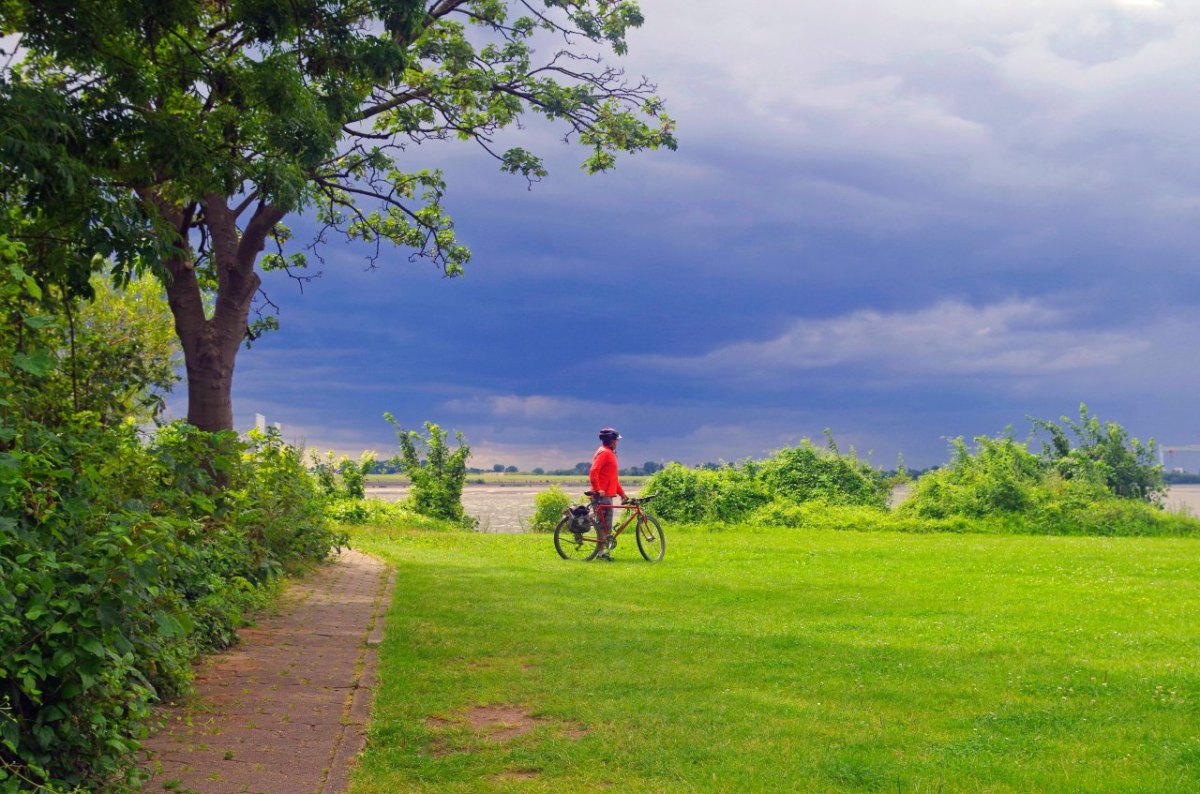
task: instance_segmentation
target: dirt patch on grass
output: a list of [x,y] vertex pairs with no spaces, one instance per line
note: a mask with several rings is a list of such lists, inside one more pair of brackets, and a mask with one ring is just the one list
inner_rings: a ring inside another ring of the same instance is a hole
[[467,723],[474,730],[483,734],[486,738],[496,741],[507,741],[531,732],[540,722],[521,706],[507,705],[475,706],[466,715]]
[[520,769],[516,770],[509,770],[492,777],[493,782],[499,783],[522,780],[533,780],[540,776],[540,770],[528,769]]
[[571,722],[566,722],[561,724],[560,729],[563,735],[572,740],[578,740],[583,738],[589,732],[587,727],[581,723]]
[[[582,739],[588,732],[587,726],[576,722],[561,722],[533,716],[525,707],[511,704],[494,704],[474,707],[458,715],[447,717],[432,715],[424,719],[425,727],[434,733],[428,746],[430,753],[439,757],[459,752],[469,752],[470,739],[463,748],[455,746],[465,738],[461,733],[455,735],[455,729],[469,728],[478,738],[493,742],[507,742],[528,734],[540,725],[555,726],[562,736],[574,740]],[[541,773],[533,770],[514,770],[503,774],[509,779],[536,776]]]

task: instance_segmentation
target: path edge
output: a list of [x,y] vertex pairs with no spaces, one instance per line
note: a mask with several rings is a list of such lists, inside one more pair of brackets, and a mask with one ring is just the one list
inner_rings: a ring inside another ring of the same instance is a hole
[[366,748],[367,732],[375,694],[379,683],[378,662],[379,648],[384,638],[386,617],[391,601],[396,575],[394,567],[376,557],[369,555],[383,566],[369,626],[364,636],[357,666],[357,676],[344,705],[341,730],[331,756],[329,768],[318,794],[341,794],[348,789],[352,772],[357,765],[358,756]]

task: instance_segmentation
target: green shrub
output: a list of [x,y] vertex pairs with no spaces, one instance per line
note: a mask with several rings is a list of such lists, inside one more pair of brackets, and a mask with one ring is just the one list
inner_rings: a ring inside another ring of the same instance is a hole
[[[118,422],[113,413],[72,412],[45,384],[62,376],[56,352],[61,331],[46,292],[24,274],[14,256],[21,252],[0,238],[0,792],[25,788],[102,790],[137,781],[133,757],[155,698],[186,689],[195,653],[230,644],[245,611],[262,604],[276,588],[278,571],[324,557],[335,538],[323,515],[323,500],[296,452],[273,435],[256,436],[246,445],[234,433],[208,434],[182,424],[164,426],[145,444],[132,422]],[[141,394],[145,384],[133,366],[130,384],[123,384],[110,367],[104,388],[111,394]]]
[[1146,445],[1130,435],[1121,425],[1112,422],[1102,423],[1097,417],[1090,415],[1085,404],[1080,404],[1080,421],[1075,422],[1063,416],[1060,420],[1075,437],[1076,443],[1073,447],[1066,431],[1052,421],[1032,419],[1035,428],[1048,434],[1050,439],[1044,444],[1043,457],[1063,478],[1085,480],[1102,484],[1116,497],[1142,500],[1160,506],[1166,490],[1161,467],[1155,461],[1156,444],[1152,438]]
[[327,497],[334,499],[361,499],[365,497],[366,475],[376,466],[375,453],[367,451],[356,461],[344,455],[335,462],[332,451],[329,451],[323,459],[314,457],[312,471],[321,492]]
[[1116,497],[1103,477],[1096,476],[1097,469],[1076,468],[1065,475],[1060,465],[1065,460],[1040,458],[1009,436],[994,438],[978,437],[974,451],[969,451],[961,438],[955,442],[956,453],[948,466],[925,474],[912,486],[911,495],[893,513],[898,519],[940,522],[967,520],[972,531],[1035,534],[1121,536],[1181,536],[1200,535],[1200,520],[1167,512],[1144,500]]
[[351,499],[363,499],[365,495],[366,474],[373,468],[375,461],[373,453],[365,452],[357,462],[346,457],[343,458],[341,469],[342,484],[346,494]]
[[994,439],[986,437],[977,438],[975,452],[970,451],[962,439],[954,440],[955,454],[948,466],[925,473],[912,487],[909,497],[898,509],[904,512],[913,512],[924,518],[945,518],[951,516],[984,517],[1000,512],[1009,513],[1021,512],[1032,506],[1035,500],[1034,493],[1046,477],[1042,461],[1023,445],[1006,436]]
[[674,462],[655,473],[644,486],[644,493],[659,493],[653,508],[662,518],[673,521],[737,523],[745,520],[757,510],[774,501],[794,505],[813,500],[828,504],[862,505],[885,508],[891,487],[882,474],[852,454],[842,455],[831,442],[829,450],[816,448],[806,440],[800,446],[782,449],[763,462],[748,461],[715,469],[691,469]]
[[418,432],[401,429],[390,414],[385,414],[385,419],[395,427],[401,450],[400,462],[404,473],[410,478],[411,490],[408,500],[414,512],[428,517],[459,522],[469,528],[475,527],[475,520],[464,513],[461,496],[466,477],[466,463],[470,456],[470,450],[461,433],[455,434],[459,445],[452,452],[446,443],[446,432],[437,425],[429,422],[425,423],[428,438],[422,438]]
[[[133,779],[132,758],[154,699],[187,689],[191,662],[197,653],[231,644],[245,612],[266,602],[281,570],[325,557],[334,541],[315,484],[304,470],[299,453],[272,436],[258,436],[245,446],[233,433],[209,435],[182,424],[164,427],[148,447],[140,444],[133,426],[104,427],[95,415],[85,413],[53,431],[35,423],[9,425],[8,449],[0,455],[0,714],[0,762],[39,784],[97,789],[110,782]],[[229,479],[226,489],[212,488],[216,472]],[[4,789],[6,772],[0,770],[0,790]]]
[[535,509],[530,521],[530,528],[535,532],[552,532],[563,517],[564,511],[571,505],[571,499],[558,485],[551,485],[550,487],[537,493],[534,499]]
[[651,477],[643,488],[643,492],[659,494],[653,504],[653,511],[662,518],[669,521],[700,522],[713,521],[727,523],[741,520],[770,499],[763,485],[754,478],[752,471],[732,465],[717,469],[691,469],[676,463],[670,463]]
[[344,545],[344,540],[334,533],[325,516],[325,498],[316,482],[308,474],[301,451],[285,443],[276,430],[270,427],[266,433],[251,430],[241,460],[243,475],[241,487],[230,492],[230,496],[236,500],[233,523],[247,530],[269,559],[282,565],[306,563],[324,559],[332,548]]
[[886,507],[890,488],[883,474],[864,462],[857,459],[853,452],[847,455],[840,454],[830,440],[830,449],[820,449],[805,439],[799,446],[781,449],[761,464],[757,476],[774,498],[797,504],[812,500],[822,500],[830,504],[859,505]]
[[[188,520],[150,514],[141,499],[126,499],[144,472],[145,454],[131,431],[117,432],[101,428],[94,414],[82,414],[60,433],[37,425],[6,428],[14,432],[6,452],[0,455],[0,686],[0,759],[5,767],[41,784],[71,787],[125,775],[155,692],[151,681],[177,681],[186,675],[186,660],[177,647],[191,629],[181,593],[165,584],[180,579],[192,556],[178,534]],[[0,790],[11,784],[5,771],[0,771]]]

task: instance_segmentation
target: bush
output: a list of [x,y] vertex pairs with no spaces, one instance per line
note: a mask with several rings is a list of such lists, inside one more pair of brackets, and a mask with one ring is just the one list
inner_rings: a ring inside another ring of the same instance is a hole
[[456,434],[458,447],[451,452],[446,443],[446,432],[434,423],[424,423],[429,438],[423,439],[418,432],[402,430],[390,414],[385,414],[385,419],[395,427],[401,450],[401,464],[412,485],[408,501],[413,511],[424,516],[458,522],[468,528],[474,528],[476,520],[464,514],[461,497],[466,475],[466,462],[470,456],[470,449],[460,432]]
[[948,532],[963,533],[1089,536],[1153,536],[1192,537],[1200,536],[1200,522],[1183,515],[1166,513],[1142,502],[1105,497],[1098,501],[1076,502],[1068,500],[1051,500],[1026,512],[1014,513],[998,513],[981,517],[954,515],[941,518],[927,518],[907,510],[884,511],[873,507],[836,505],[815,501],[796,504],[773,502],[759,509],[748,519],[748,523],[765,527],[780,527],[815,530],[883,531],[914,533]]
[[653,505],[654,512],[662,518],[670,521],[697,522],[715,521],[725,523],[735,522],[743,519],[759,506],[766,503],[770,498],[762,484],[755,480],[752,473],[746,469],[729,466],[713,470],[691,469],[672,462],[653,475],[644,486],[643,492],[659,494]]
[[344,455],[335,462],[332,451],[328,451],[324,459],[313,456],[312,472],[315,477],[321,492],[327,497],[333,499],[361,499],[365,497],[366,476],[377,467],[375,452],[364,451],[357,462]]
[[1103,423],[1096,417],[1090,415],[1085,404],[1080,404],[1080,421],[1075,422],[1063,416],[1061,420],[1076,438],[1074,448],[1065,430],[1052,421],[1032,419],[1035,429],[1048,433],[1050,439],[1044,444],[1043,457],[1065,479],[1079,479],[1101,484],[1116,497],[1142,500],[1160,506],[1166,490],[1161,466],[1155,463],[1156,444],[1152,438],[1146,445],[1130,435],[1121,425],[1111,422]]
[[1042,462],[1023,445],[1006,436],[995,439],[984,437],[977,438],[973,454],[962,439],[954,440],[955,454],[948,466],[925,473],[912,487],[910,496],[898,509],[904,512],[913,512],[924,518],[943,518],[951,516],[983,517],[998,513],[1016,513],[1031,507],[1035,501],[1034,493],[1044,480],[1045,474]]
[[[145,447],[130,424],[106,429],[96,415],[84,413],[54,431],[32,422],[12,428],[7,451],[0,455],[0,583],[0,758],[7,769],[39,784],[94,789],[135,776],[130,764],[154,699],[186,689],[190,679],[190,663],[197,653],[231,644],[246,610],[262,605],[273,591],[279,571],[325,557],[335,538],[322,513],[323,504],[297,453],[274,436],[258,436],[245,446],[233,433],[210,435],[185,425],[168,425]],[[217,473],[229,483],[226,489],[213,488]],[[0,771],[0,789],[9,772]]]
[[185,675],[185,660],[175,648],[190,628],[181,593],[163,585],[181,578],[190,556],[178,530],[186,530],[187,519],[151,515],[139,499],[130,504],[123,498],[142,476],[145,456],[131,433],[105,431],[93,415],[82,415],[60,434],[37,425],[17,429],[0,461],[0,719],[1,790],[12,786],[11,771],[42,784],[72,787],[125,774],[155,693],[150,679],[174,681]]
[[880,508],[886,507],[890,488],[883,474],[864,462],[857,459],[852,452],[848,455],[841,455],[830,440],[830,449],[819,449],[806,440],[798,446],[780,450],[762,464],[758,476],[774,498],[796,504],[812,500],[821,500],[830,504],[874,506]]
[[1060,466],[1064,459],[1042,459],[1008,436],[997,438],[977,438],[975,452],[969,451],[961,439],[955,441],[956,453],[949,466],[927,473],[917,480],[910,496],[893,514],[903,520],[915,518],[936,523],[968,519],[973,531],[1033,534],[1117,536],[1180,536],[1200,534],[1200,522],[1185,516],[1167,513],[1155,505],[1138,499],[1116,497],[1103,478],[1078,467],[1065,476]]
[[250,431],[241,461],[243,476],[242,487],[229,493],[236,501],[233,525],[244,527],[269,558],[283,566],[300,565],[324,559],[332,548],[340,548],[345,542],[343,537],[335,535],[325,516],[326,499],[305,467],[301,451],[283,442],[277,430],[268,427],[268,432]]
[[831,441],[829,450],[815,448],[808,440],[799,446],[780,450],[764,462],[747,461],[739,465],[694,469],[673,462],[656,472],[646,483],[644,492],[660,494],[654,505],[655,513],[670,521],[736,523],[744,520],[772,501],[794,506],[814,499],[826,504],[860,505],[885,508],[891,487],[882,474],[853,455],[841,455]]
[[530,528],[535,532],[552,532],[562,518],[565,510],[571,505],[571,499],[558,485],[551,485],[550,487],[537,493],[534,498],[535,510],[530,522]]
[[[295,452],[274,436],[255,436],[247,446],[232,433],[207,434],[182,424],[165,426],[145,445],[134,426],[113,414],[70,410],[45,383],[62,377],[55,353],[61,332],[42,292],[13,258],[21,252],[0,238],[0,791],[28,788],[101,790],[136,781],[133,758],[155,698],[187,688],[194,654],[233,643],[242,614],[270,597],[280,570],[326,556],[334,537],[322,514],[322,499]],[[111,394],[141,394],[137,373],[130,388],[117,378],[104,384]]]

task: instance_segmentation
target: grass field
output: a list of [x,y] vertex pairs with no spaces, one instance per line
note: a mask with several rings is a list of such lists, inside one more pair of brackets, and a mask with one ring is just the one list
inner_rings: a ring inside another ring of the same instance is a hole
[[[645,564],[631,545],[618,547],[616,563],[568,563],[556,557],[549,537],[362,530],[355,544],[394,563],[398,572],[368,750],[354,781],[353,794],[406,791],[591,791],[1175,792],[1200,790],[1200,542],[1195,540],[1019,537],[832,532],[673,532],[663,563]],[[505,707],[509,724],[531,716],[529,733],[469,721],[479,707]]]

